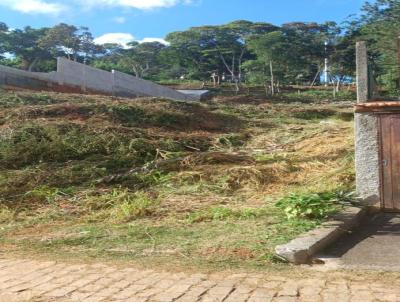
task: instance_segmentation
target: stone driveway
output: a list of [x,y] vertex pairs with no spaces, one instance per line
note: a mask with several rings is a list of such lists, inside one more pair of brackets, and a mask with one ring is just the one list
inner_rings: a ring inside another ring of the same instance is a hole
[[314,277],[284,277],[272,274],[240,274],[224,275],[216,274],[208,275],[204,274],[172,273],[150,270],[141,270],[129,267],[121,268],[111,266],[91,264],[75,265],[50,261],[46,262],[33,260],[0,259],[0,301],[4,302],[25,301],[84,301],[89,302],[112,301],[157,302],[223,302],[308,301],[312,302],[325,301],[343,302],[348,301],[400,301],[400,280],[393,279],[389,282],[383,279],[375,280],[369,280],[359,274],[349,277],[348,273],[319,273]]

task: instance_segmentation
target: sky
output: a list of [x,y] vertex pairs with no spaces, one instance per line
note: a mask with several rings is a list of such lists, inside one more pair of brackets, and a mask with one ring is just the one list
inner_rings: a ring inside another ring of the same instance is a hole
[[169,32],[184,30],[193,26],[222,24],[239,19],[244,20],[269,22],[278,25],[294,21],[315,22],[334,21],[340,23],[346,20],[350,15],[358,14],[365,0],[0,0],[0,22],[4,22],[11,28],[21,28],[27,25],[37,28],[52,26],[62,22],[79,26],[87,26],[97,39],[97,43],[114,42],[126,43],[132,40],[143,41],[162,40]]

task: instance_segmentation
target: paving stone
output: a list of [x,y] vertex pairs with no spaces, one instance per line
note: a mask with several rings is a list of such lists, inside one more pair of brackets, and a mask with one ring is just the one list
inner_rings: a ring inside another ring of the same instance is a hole
[[287,297],[277,297],[272,300],[274,302],[297,302],[297,297],[291,297],[285,296]]
[[224,301],[225,302],[244,302],[248,301],[249,297],[250,297],[250,293],[248,293],[246,294],[233,292],[232,294],[227,297]]
[[132,297],[137,294],[137,293],[146,289],[147,287],[147,285],[132,285],[112,296],[111,297],[111,298],[116,299],[126,299]]
[[273,297],[277,294],[275,293],[277,292],[263,288],[256,288],[252,293],[248,301],[249,302],[255,302],[268,301],[272,301]]
[[75,281],[70,284],[70,286],[76,287],[80,288],[85,286],[93,282],[94,282],[94,280],[85,278],[81,279]]
[[206,287],[202,284],[198,286],[194,286],[187,291],[184,296],[197,297],[199,297],[205,294],[210,288],[211,287]]
[[56,298],[63,297],[71,293],[76,290],[76,287],[61,287],[63,288],[58,288],[47,293],[46,292],[46,296],[53,298]]
[[201,301],[224,301],[224,299],[226,299],[234,289],[235,288],[229,287],[220,287],[216,286],[212,288],[206,293]]
[[129,286],[132,283],[129,281],[123,280],[119,280],[121,281],[115,282],[110,284],[110,287],[121,289],[123,289]]
[[182,296],[175,300],[174,302],[195,302],[199,300],[199,297],[197,296],[183,295],[185,296]]
[[97,302],[106,301],[107,298],[103,297],[93,296],[91,296],[86,298],[85,297],[84,302]]
[[255,289],[254,287],[250,287],[246,285],[240,285],[236,287],[235,292],[236,293],[243,294],[247,294],[251,293]]
[[69,295],[69,299],[71,299],[73,301],[85,301],[84,299],[88,298],[88,297],[93,295],[93,293],[83,292],[78,292],[76,291],[70,294]]
[[94,295],[94,296],[105,297],[109,297],[121,291],[121,289],[119,288],[105,288],[101,290],[96,292]]
[[[328,273],[319,279],[312,278],[292,279],[279,276],[255,274],[234,274],[226,276],[219,274],[212,275],[158,272],[151,270],[141,270],[130,268],[119,269],[105,265],[70,265],[63,263],[32,261],[6,261],[0,258],[0,297],[8,297],[4,302],[14,302],[11,297],[19,298],[15,302],[27,301],[31,298],[21,300],[23,296],[40,297],[45,301],[76,302],[145,302],[292,302],[367,302],[371,301],[382,302],[400,302],[400,280],[393,279],[389,282],[381,278],[379,282],[355,275],[353,280],[349,273],[344,279],[340,273],[335,273],[335,277],[330,277]],[[25,266],[30,266],[26,271]]]
[[297,283],[293,282],[286,282],[286,283],[282,285],[282,291],[281,289],[278,293],[278,296],[286,296],[297,297],[298,295],[299,287]]

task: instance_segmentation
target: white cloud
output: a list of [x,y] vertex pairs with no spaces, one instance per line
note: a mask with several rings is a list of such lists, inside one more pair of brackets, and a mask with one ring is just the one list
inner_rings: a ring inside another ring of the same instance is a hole
[[109,43],[117,44],[121,45],[125,48],[128,48],[127,45],[129,42],[136,41],[140,43],[153,42],[157,42],[161,43],[165,45],[169,45],[169,43],[163,39],[161,38],[146,38],[139,40],[135,39],[135,38],[132,34],[126,33],[108,33],[103,35],[96,38],[95,38],[94,42],[97,44],[101,45]]
[[121,45],[125,47],[127,47],[127,43],[131,42],[135,40],[134,36],[128,33],[107,33],[94,39],[95,44],[100,44],[100,45],[109,43],[113,43]]
[[58,15],[67,9],[67,7],[60,3],[55,2],[51,2],[40,0],[0,0],[0,5],[5,6],[13,10],[19,11],[19,12],[27,14],[37,14]]
[[[181,4],[186,5],[195,4],[197,0],[74,0],[70,1],[60,0],[0,0],[0,5],[27,14],[38,14],[57,15],[69,9],[72,9],[72,4],[84,8],[92,10],[101,7],[112,7],[133,8],[141,10],[149,10],[159,8],[163,8],[172,7]],[[114,18],[114,22],[119,23],[125,23],[126,19],[123,17]]]
[[126,18],[121,16],[119,17],[112,18],[114,19],[112,20],[116,23],[120,24],[124,24],[126,22]]
[[79,3],[90,8],[94,7],[103,6],[109,6],[120,7],[133,8],[143,10],[149,10],[153,9],[158,8],[172,7],[179,4],[191,4],[194,0],[86,0],[84,1],[79,1]]
[[158,42],[165,45],[169,45],[171,43],[169,43],[163,39],[161,38],[153,38],[147,37],[149,38],[145,38],[141,40],[138,40],[139,43],[157,42]]

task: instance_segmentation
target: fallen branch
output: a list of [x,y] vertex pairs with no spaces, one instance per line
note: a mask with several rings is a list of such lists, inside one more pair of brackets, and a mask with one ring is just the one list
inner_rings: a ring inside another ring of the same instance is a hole
[[131,169],[127,172],[108,176],[98,181],[98,183],[106,183],[117,182],[124,178],[134,175],[145,174],[149,173],[155,170],[168,171],[176,171],[184,168],[193,167],[197,165],[208,164],[252,164],[256,161],[252,157],[245,154],[217,152],[198,152],[185,157],[180,157],[169,159],[160,159],[140,167]]

